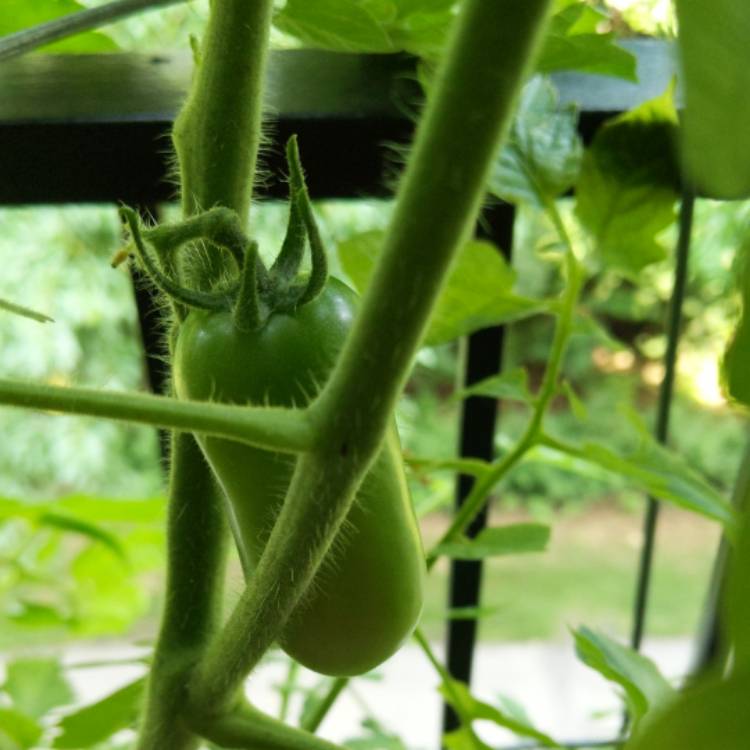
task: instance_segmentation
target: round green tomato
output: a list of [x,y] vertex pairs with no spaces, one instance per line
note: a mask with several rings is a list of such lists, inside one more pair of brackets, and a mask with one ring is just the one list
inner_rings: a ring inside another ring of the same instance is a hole
[[[280,644],[287,653],[312,670],[335,676],[355,675],[370,670],[392,655],[414,628],[422,608],[425,567],[421,543],[406,484],[397,432],[392,426],[379,455],[362,484],[347,519],[307,593],[283,631]],[[330,278],[320,296],[291,313],[274,313],[259,331],[239,332],[228,313],[192,310],[178,332],[174,363],[174,384],[179,398],[257,405],[304,406],[313,398],[328,377],[353,320],[357,296],[341,282]],[[296,457],[269,452],[219,438],[199,437],[199,442],[228,499],[230,521],[247,577],[257,564],[287,490]]]

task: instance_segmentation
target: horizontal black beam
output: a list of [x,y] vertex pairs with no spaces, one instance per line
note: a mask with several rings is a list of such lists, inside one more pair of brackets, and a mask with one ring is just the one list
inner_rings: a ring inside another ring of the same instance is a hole
[[[112,202],[147,205],[174,198],[174,186],[170,181],[169,127],[190,82],[192,66],[189,56],[165,57],[115,54],[67,56],[34,55],[0,64],[0,204]],[[268,113],[270,147],[264,161],[271,178],[258,188],[261,194],[281,198],[285,187],[275,177],[283,171],[282,144],[291,133],[298,132],[313,195],[318,198],[389,195],[394,153],[386,144],[405,144],[410,140],[413,124],[409,113],[418,109],[420,94],[416,85],[413,59],[398,55],[347,55],[305,50],[286,50],[273,53],[269,65],[266,108]],[[675,71],[670,50],[664,43],[641,39],[627,43],[638,59],[641,83],[635,84],[601,76],[568,74],[555,76],[563,102],[576,102],[581,110],[581,131],[587,139],[606,118],[663,91]]]

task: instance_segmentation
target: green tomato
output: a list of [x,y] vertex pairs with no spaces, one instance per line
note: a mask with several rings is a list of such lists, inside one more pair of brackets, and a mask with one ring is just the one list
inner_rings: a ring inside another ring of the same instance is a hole
[[[301,604],[296,608],[279,641],[284,650],[306,667],[324,674],[340,676],[356,675],[370,670],[392,655],[414,629],[422,608],[425,568],[422,546],[405,479],[398,437],[394,425],[389,431],[381,451],[362,484],[348,517]],[[229,313],[192,310],[180,328],[175,349],[174,384],[179,398],[284,406],[303,406],[309,403],[327,379],[355,315],[356,295],[341,282],[330,278],[320,296],[291,313],[274,312],[260,330],[243,332],[236,328]],[[257,564],[286,493],[296,458],[292,456],[269,452],[220,438],[198,437],[199,442],[228,499],[230,521],[247,577]]]

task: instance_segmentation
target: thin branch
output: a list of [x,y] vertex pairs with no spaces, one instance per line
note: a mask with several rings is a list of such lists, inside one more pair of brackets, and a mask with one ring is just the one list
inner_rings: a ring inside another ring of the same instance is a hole
[[0,37],[0,62],[14,58],[40,47],[116,21],[139,12],[188,1],[186,0],[117,0],[101,6],[76,12],[33,27]]
[[295,453],[310,449],[314,442],[314,431],[306,411],[271,407],[249,407],[179,400],[169,397],[83,388],[63,387],[0,379],[0,404],[84,416],[93,416],[192,432],[226,438],[268,449]]

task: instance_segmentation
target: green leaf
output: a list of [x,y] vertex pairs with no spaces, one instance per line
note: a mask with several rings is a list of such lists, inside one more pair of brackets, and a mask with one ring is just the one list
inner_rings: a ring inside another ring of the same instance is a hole
[[527,371],[520,367],[512,370],[488,377],[469,386],[461,389],[454,394],[454,398],[464,399],[473,396],[483,396],[500,399],[530,403],[533,397],[529,389]]
[[670,86],[666,93],[610,121],[598,130],[591,147],[585,152],[581,174],[576,190],[576,214],[591,236],[595,252],[606,267],[635,277],[643,267],[666,257],[666,250],[659,240],[659,234],[673,223],[680,182],[678,165],[674,157],[674,145],[677,129],[677,118]]
[[42,729],[33,719],[18,711],[0,707],[0,749],[5,750],[24,750],[34,747],[42,734]]
[[119,632],[131,625],[135,618],[143,613],[148,602],[148,595],[126,566],[107,549],[99,545],[90,545],[79,554],[72,565],[72,572],[77,588],[77,608],[75,612],[78,632],[82,635],[92,635],[103,631]]
[[87,521],[52,512],[40,513],[37,519],[38,525],[53,527],[71,533],[75,533],[102,544],[124,562],[127,561],[127,554],[117,537],[101,527]]
[[[471,722],[478,720],[487,720],[522,737],[529,737],[545,747],[558,748],[559,744],[549,736],[539,731],[529,723],[498,708],[475,698],[464,683],[453,680],[449,683],[441,685],[440,691],[443,696],[461,718]],[[486,747],[483,743],[479,745],[465,743],[473,743],[473,738],[459,737],[459,741],[466,744],[453,744],[452,747]]]
[[673,695],[673,689],[652,661],[632,649],[622,645],[600,633],[582,627],[573,632],[577,656],[584,663],[623,689],[625,701],[633,721],[636,725],[650,709],[663,703]]
[[287,0],[286,4],[275,16],[274,23],[278,29],[295,37],[306,46],[341,52],[382,53],[405,51],[421,57],[434,58],[441,52],[454,17],[453,7],[457,0],[317,0],[313,3],[302,0]]
[[[472,241],[462,247],[447,279],[423,343],[428,346],[444,343],[479,329],[520,319],[547,310],[550,304],[545,300],[530,299],[514,294],[515,273],[495,247],[488,242]],[[360,293],[365,289],[383,242],[383,235],[379,232],[367,232],[339,244],[338,251],[340,261],[345,272]]]
[[313,3],[306,0],[287,0],[284,8],[275,15],[274,23],[280,30],[297,38],[307,46],[321,48],[339,52],[366,52],[379,53],[396,51],[385,27],[386,19],[379,13],[376,5],[356,0],[317,0]]
[[463,726],[451,732],[443,735],[443,745],[449,750],[493,750],[477,736],[471,727],[467,726]]
[[54,628],[70,625],[72,620],[68,613],[55,606],[35,601],[26,597],[19,596],[7,606],[3,614],[8,620],[19,626],[26,628]]
[[52,708],[73,702],[74,696],[73,692],[63,673],[60,662],[53,658],[20,658],[7,663],[6,680],[3,688],[12,700],[15,707],[34,719],[40,718]]
[[556,4],[563,7],[552,15],[537,63],[537,71],[547,73],[564,70],[618,77],[637,82],[636,59],[630,52],[617,45],[614,32],[599,33],[598,28],[609,18],[605,13],[583,2],[566,2]]
[[344,742],[345,746],[351,750],[406,750],[406,746],[400,738],[386,729],[374,718],[370,717],[362,720],[362,726],[365,731],[363,736],[352,738]]
[[713,197],[737,199],[750,196],[750,96],[750,66],[748,62],[747,41],[750,37],[750,4],[741,0],[713,0],[709,2],[694,0],[677,0],[680,51],[685,99],[683,139],[683,156],[690,179]]
[[540,552],[545,550],[550,536],[550,529],[548,525],[537,523],[518,523],[504,526],[484,528],[474,539],[463,538],[459,540],[441,544],[435,549],[436,554],[462,560],[481,560],[488,557]]
[[88,748],[97,743],[104,741],[116,732],[131,726],[138,716],[142,700],[145,682],[145,678],[140,678],[101,700],[63,717],[58,724],[62,731],[53,741],[54,748],[63,748],[75,750],[79,748]]
[[736,518],[726,498],[714,489],[681,457],[653,441],[644,441],[637,450],[627,455],[621,455],[601,444],[587,443],[582,446],[582,457],[622,476],[650,495],[717,521],[732,529]]
[[542,78],[534,78],[525,88],[508,137],[493,167],[489,183],[490,192],[511,203],[529,203],[540,207],[569,190],[576,183],[580,169],[583,149],[577,128],[578,115],[574,106],[560,108],[556,91],[550,82]]
[[8,312],[40,322],[54,322],[52,318],[42,313],[37,312],[28,308],[0,298],[0,309],[4,310]]
[[[0,9],[0,36],[18,31],[85,9],[86,6],[74,0],[18,0],[4,0]],[[64,53],[89,53],[113,51],[117,49],[116,44],[107,36],[98,32],[85,32],[41,48],[43,52]]]
[[562,390],[569,404],[571,411],[577,420],[581,422],[586,422],[588,419],[588,411],[585,405],[575,391],[569,381],[565,380],[562,384]]
[[750,670],[734,674],[724,681],[706,680],[690,687],[665,709],[647,721],[626,746],[626,750],[746,750],[750,733],[750,713],[747,709],[747,703],[750,692]]

